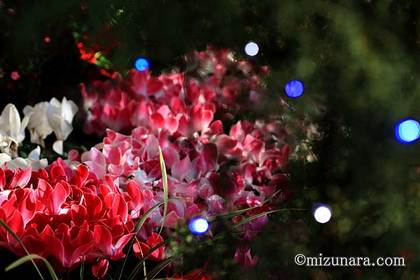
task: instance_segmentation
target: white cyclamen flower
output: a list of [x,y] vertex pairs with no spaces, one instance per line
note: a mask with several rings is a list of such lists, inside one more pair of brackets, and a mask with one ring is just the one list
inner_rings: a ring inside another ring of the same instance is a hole
[[36,143],[43,145],[43,141],[47,136],[53,132],[58,140],[53,143],[53,150],[59,154],[63,154],[63,141],[66,140],[73,129],[72,124],[73,119],[78,110],[77,106],[74,102],[63,97],[62,102],[53,97],[49,103],[45,102],[38,103],[34,107],[26,106],[24,110],[26,116],[30,116],[30,120],[28,126],[31,133],[31,142]]
[[28,167],[31,166],[33,170],[37,170],[41,168],[44,168],[48,166],[48,160],[44,158],[40,160],[40,156],[41,150],[39,146],[38,147],[31,151],[28,156],[27,158],[18,157],[13,159],[8,155],[4,153],[0,153],[0,167],[4,167],[7,163],[7,167],[14,170],[19,168],[23,169]]
[[25,106],[24,110],[25,117],[29,117],[28,129],[30,132],[31,138],[31,142],[40,145],[44,148],[44,139],[53,132],[48,120],[47,113],[48,106],[48,102],[39,102],[34,107],[30,106]]
[[28,118],[26,117],[21,121],[19,113],[15,106],[12,104],[8,104],[3,110],[0,116],[0,147],[1,151],[8,153],[11,155],[17,155],[17,148],[20,143],[24,140],[25,136],[25,129],[28,123]]
[[53,150],[60,154],[64,153],[63,152],[63,142],[69,136],[73,129],[72,122],[74,117],[78,110],[77,106],[74,102],[63,97],[61,104],[56,98],[52,98],[49,104],[47,112],[48,119],[52,128],[57,139],[53,145]]

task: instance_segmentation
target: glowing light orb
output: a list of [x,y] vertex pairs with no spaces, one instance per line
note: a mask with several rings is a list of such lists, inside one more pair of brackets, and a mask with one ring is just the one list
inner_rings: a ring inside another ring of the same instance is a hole
[[410,143],[415,141],[419,139],[420,137],[420,126],[419,122],[413,119],[407,119],[405,120],[400,122],[396,125],[395,130],[395,136],[398,141],[402,143]]
[[286,84],[285,89],[286,95],[291,98],[297,98],[301,96],[304,92],[304,85],[301,81],[297,80],[291,80]]
[[149,62],[146,58],[142,57],[140,57],[136,59],[135,64],[135,69],[139,71],[145,71],[149,69]]
[[209,226],[208,222],[205,218],[199,217],[192,219],[189,223],[188,227],[191,232],[192,233],[196,235],[200,235],[205,233],[208,230]]
[[321,205],[316,208],[314,212],[314,216],[315,220],[319,223],[326,223],[331,219],[332,215],[332,213],[331,208],[325,205]]
[[254,56],[258,54],[259,50],[259,46],[254,42],[248,42],[245,47],[245,53],[250,56]]

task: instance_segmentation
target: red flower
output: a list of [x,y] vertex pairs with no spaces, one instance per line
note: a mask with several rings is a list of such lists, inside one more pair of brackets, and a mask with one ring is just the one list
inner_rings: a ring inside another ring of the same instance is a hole
[[[158,249],[153,249],[155,247],[163,243],[164,241],[162,237],[157,233],[152,233],[150,237],[145,241],[147,242],[137,242],[133,244],[133,250],[136,256],[141,259],[150,254],[148,258],[152,260],[159,261],[163,260],[165,257],[165,247],[161,245]],[[154,250],[152,252],[151,249],[152,249]]]
[[92,266],[92,274],[97,278],[101,279],[105,277],[108,270],[109,265],[109,261],[106,259],[101,259],[100,261]]
[[[134,224],[131,213],[141,211],[143,206],[143,193],[134,182],[130,184],[130,192],[121,192],[115,185],[108,175],[101,180],[85,166],[80,164],[74,171],[62,160],[55,161],[46,169],[41,169],[31,173],[31,169],[14,171],[6,169],[0,169],[0,217],[19,237],[31,253],[38,254],[53,260],[56,269],[71,268],[79,264],[82,259],[91,262],[98,257],[105,259],[119,260],[125,256],[123,249],[133,235]],[[19,255],[24,255],[24,251],[12,236],[3,229],[0,229],[0,244]],[[94,275],[101,277],[106,273],[107,261],[103,260],[93,268]]]

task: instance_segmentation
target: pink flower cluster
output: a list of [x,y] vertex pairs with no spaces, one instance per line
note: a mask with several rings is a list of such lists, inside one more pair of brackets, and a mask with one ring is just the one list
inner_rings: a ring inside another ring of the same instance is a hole
[[[186,72],[174,72],[154,77],[147,71],[139,72],[132,69],[124,79],[116,73],[110,81],[96,81],[88,86],[82,85],[81,88],[86,116],[85,131],[89,133],[104,134],[106,127],[121,132],[127,132],[141,125],[155,129],[166,128],[173,134],[177,132],[187,137],[194,131],[201,131],[206,129],[215,114],[222,120],[234,118],[239,112],[258,102],[259,96],[260,79],[258,74],[267,70],[255,69],[249,62],[233,60],[231,52],[225,50],[219,51],[207,50],[209,51],[195,53],[189,63],[198,65],[194,75]],[[242,77],[237,76],[239,71]]]
[[[155,204],[163,200],[163,194],[158,149],[162,149],[168,172],[169,196],[168,214],[165,223],[166,227],[175,227],[178,223],[198,215],[210,216],[236,209],[262,206],[266,200],[284,187],[288,179],[284,172],[289,154],[289,146],[285,143],[286,131],[277,121],[239,121],[231,127],[229,133],[225,133],[224,120],[234,121],[260,101],[261,76],[267,72],[266,68],[257,69],[248,62],[235,60],[231,52],[225,50],[217,51],[211,49],[201,52],[197,52],[187,58],[188,72],[174,72],[154,77],[148,72],[130,71],[125,79],[117,74],[107,82],[96,81],[88,87],[81,85],[85,110],[87,114],[85,128],[88,133],[106,134],[102,143],[79,157],[75,154],[74,158],[86,164],[99,176],[109,174],[116,178],[116,183],[123,190],[131,179],[137,182],[142,190],[152,192],[149,204]],[[266,215],[242,225],[245,239],[251,239],[267,221]],[[145,239],[162,220],[161,211],[156,211],[140,236]],[[242,248],[235,256],[236,261],[252,265],[256,263],[256,258],[249,262],[250,251]]]
[[[108,265],[108,259],[118,260],[125,256],[123,249],[133,236],[134,224],[133,219],[147,211],[149,194],[141,189],[135,181],[128,182],[126,191],[121,191],[114,183],[111,176],[105,175],[100,179],[84,165],[80,165],[73,170],[63,160],[57,160],[46,169],[35,171],[30,169],[20,170],[0,169],[0,218],[15,232],[29,252],[45,257],[53,261],[56,269],[70,269],[85,261],[89,263],[97,263],[92,269],[94,275],[98,277],[105,275]],[[18,241],[3,228],[0,228],[0,246],[7,248],[19,255],[26,254]],[[135,245],[146,249],[150,247],[147,239],[145,242],[139,242]],[[154,232],[153,239],[162,238]],[[163,258],[162,253],[154,259]]]
[[[128,136],[108,130],[100,149],[94,148],[80,156],[82,161],[101,177],[107,174],[116,178],[116,184],[124,190],[130,182],[136,181],[143,192],[148,191],[153,193],[148,201],[150,207],[162,200],[161,173],[159,162],[159,145],[162,150],[168,172],[169,210],[165,225],[173,228],[179,220],[184,220],[197,215],[213,215],[234,209],[261,206],[265,200],[287,184],[287,177],[283,171],[288,159],[289,146],[279,142],[280,135],[275,124],[258,122],[254,124],[246,121],[240,121],[232,127],[229,134],[224,134],[222,124],[218,121],[213,121],[203,133],[196,132],[190,137],[174,134],[166,129],[154,130],[142,126],[135,129]],[[155,226],[162,220],[158,212],[155,217],[155,222],[148,225]],[[255,231],[253,223],[248,223],[249,231]],[[255,220],[265,224],[265,217]]]

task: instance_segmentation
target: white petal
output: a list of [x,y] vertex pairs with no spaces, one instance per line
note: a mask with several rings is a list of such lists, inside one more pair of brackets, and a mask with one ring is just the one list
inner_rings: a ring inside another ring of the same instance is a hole
[[35,129],[31,129],[29,130],[30,132],[30,139],[31,143],[38,144],[44,147],[43,143],[40,142],[42,142],[42,138],[40,137]]
[[53,131],[48,121],[47,113],[48,103],[46,102],[41,102],[32,107],[26,106],[24,110],[25,115],[29,117],[28,129],[29,129],[31,136],[31,143],[42,144],[44,139]]
[[7,165],[9,169],[13,169],[14,170],[20,168],[25,168],[31,165],[29,160],[23,159],[25,158],[18,157],[8,162]]
[[30,118],[27,116],[25,116],[22,121],[20,128],[18,139],[17,139],[20,144],[25,138],[25,130],[29,122]]
[[34,107],[33,107],[29,105],[25,106],[23,110],[25,117],[27,116],[30,117],[30,116],[33,112],[34,111]]
[[2,190],[4,191],[0,191],[0,206],[3,202],[3,201],[7,200],[9,195],[11,191],[12,190]]
[[62,140],[58,140],[54,142],[53,145],[53,150],[57,153],[61,155],[63,154],[63,142]]
[[61,107],[61,104],[59,100],[54,97],[50,100],[49,104],[52,106],[56,107],[60,110],[59,108]]
[[38,170],[42,168],[44,168],[48,166],[48,160],[46,159],[42,159],[38,161],[32,161],[31,164],[33,170]]
[[8,162],[12,159],[11,158],[8,154],[4,153],[0,153],[0,167],[4,165],[4,163]]
[[39,160],[39,165],[40,163],[41,168],[44,168],[48,166],[48,160],[44,158],[44,159]]
[[78,110],[78,108],[76,104],[72,101],[71,100],[67,100],[66,97],[63,97],[62,106],[62,110],[61,114],[64,119],[68,122],[70,123],[72,122],[74,117]]
[[50,123],[53,129],[57,139],[61,140],[65,140],[69,136],[73,129],[72,125],[65,120],[61,118],[58,116],[54,116],[50,119]]
[[30,152],[28,156],[28,159],[32,160],[37,161],[40,159],[41,149],[38,145],[37,147]]
[[20,142],[21,138],[20,135],[21,121],[19,113],[15,106],[12,104],[8,104],[4,109],[1,116],[4,130],[9,131],[9,136],[13,138],[15,141]]

